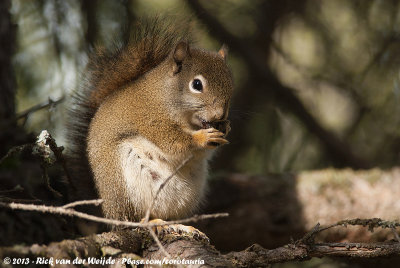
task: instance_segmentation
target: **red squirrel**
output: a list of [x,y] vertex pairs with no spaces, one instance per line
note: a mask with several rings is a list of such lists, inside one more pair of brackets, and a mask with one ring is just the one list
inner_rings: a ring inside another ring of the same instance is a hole
[[176,171],[177,167],[186,159],[190,158],[186,164],[170,179],[160,193],[150,214],[151,218],[174,219],[188,216],[196,210],[204,196],[208,171],[207,163],[216,147],[228,143],[226,136],[231,128],[227,119],[233,88],[232,74],[226,63],[227,51],[223,46],[217,53],[195,48],[187,38],[186,32],[165,24],[158,20],[147,23],[141,23],[135,31],[135,35],[120,47],[112,51],[97,48],[89,58],[88,70],[84,74],[85,81],[74,95],[74,99],[70,113],[69,128],[69,141],[74,144],[71,155],[71,162],[77,180],[84,180],[87,176],[92,178],[99,197],[104,200],[102,208],[105,217],[115,219],[136,221],[142,219],[164,180]]

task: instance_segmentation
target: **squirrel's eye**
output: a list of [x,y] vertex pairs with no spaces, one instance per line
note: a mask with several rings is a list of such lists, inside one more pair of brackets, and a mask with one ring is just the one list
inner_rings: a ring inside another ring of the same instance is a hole
[[194,79],[191,85],[194,90],[201,92],[203,89],[203,85],[201,81],[202,80],[196,79]]
[[205,86],[206,88],[207,83],[206,79],[201,75],[196,75],[189,83],[189,88],[192,93],[198,93],[196,94],[203,93]]

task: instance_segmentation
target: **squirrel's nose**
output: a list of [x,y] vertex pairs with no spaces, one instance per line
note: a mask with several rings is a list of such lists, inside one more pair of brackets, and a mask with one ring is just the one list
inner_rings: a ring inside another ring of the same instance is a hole
[[213,121],[218,120],[222,120],[224,116],[224,108],[220,107],[222,108],[217,108],[215,109]]

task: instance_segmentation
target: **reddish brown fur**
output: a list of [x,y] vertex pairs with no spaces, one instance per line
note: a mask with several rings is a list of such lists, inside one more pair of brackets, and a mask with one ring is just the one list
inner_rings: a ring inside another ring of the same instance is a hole
[[[70,196],[71,200],[97,197],[93,182],[92,173],[87,157],[87,138],[90,123],[101,103],[111,94],[119,90],[125,85],[135,80],[156,66],[167,56],[178,41],[190,39],[187,22],[171,23],[165,20],[156,18],[156,19],[145,20],[138,24],[129,38],[111,49],[98,48],[90,55],[87,70],[82,76],[81,84],[72,96],[72,100],[69,106],[68,117],[66,125],[68,142],[69,146],[67,155],[69,168],[73,178]],[[120,134],[125,138],[134,135],[134,131]]]
[[[214,129],[200,129],[193,120],[197,120],[194,114],[208,121],[219,120],[226,120],[233,85],[230,72],[225,63],[226,51],[214,52],[207,52],[199,49],[189,48],[188,44],[180,42],[181,38],[170,28],[160,29],[153,25],[149,28],[143,30],[145,34],[110,54],[105,50],[99,50],[91,57],[89,77],[83,96],[76,97],[79,107],[74,111],[75,129],[75,137],[78,144],[72,159],[77,163],[81,160],[87,161],[82,154],[87,152],[90,164],[85,170],[87,175],[92,172],[96,182],[96,187],[101,198],[105,200],[103,210],[106,216],[112,218],[137,220],[142,217],[146,208],[141,202],[153,197],[153,193],[135,187],[135,192],[139,196],[132,196],[127,181],[146,180],[140,177],[126,177],[133,172],[130,166],[133,156],[140,159],[138,152],[143,153],[141,161],[156,161],[160,160],[172,170],[176,167],[178,161],[182,161],[189,153],[195,156],[187,165],[187,174],[197,174],[195,178],[175,177],[176,188],[170,182],[169,191],[176,192],[173,196],[161,197],[157,205],[163,216],[169,218],[174,218],[188,214],[194,209],[202,195],[206,175],[207,149],[215,148],[215,144],[227,144],[224,133]],[[171,213],[164,213],[170,208],[161,206],[172,203],[170,198],[181,198],[177,191],[182,191],[183,184],[194,189],[186,189],[190,194],[180,201],[183,207],[178,211],[171,207]],[[194,76],[199,74],[203,75],[207,82],[201,95],[191,93],[188,87]],[[166,169],[149,169],[149,166],[142,164],[136,168],[149,174],[154,182],[166,176]],[[145,141],[129,151],[121,151],[122,145],[134,142],[137,137]]]

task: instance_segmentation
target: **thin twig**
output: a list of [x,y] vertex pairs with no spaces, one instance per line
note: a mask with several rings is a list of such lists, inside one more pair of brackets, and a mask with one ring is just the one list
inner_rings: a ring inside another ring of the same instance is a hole
[[170,258],[171,258],[171,256],[166,250],[158,238],[156,234],[152,228],[150,227],[147,228],[147,229],[151,235],[158,246],[159,248],[165,256],[165,257]]
[[[195,222],[206,219],[215,218],[226,217],[230,214],[226,213],[207,214],[201,215],[196,215],[192,217],[180,220],[172,221],[141,223],[108,219],[87,214],[82,212],[76,211],[70,208],[58,207],[42,205],[27,204],[15,203],[10,203],[0,202],[0,207],[3,207],[15,210],[34,211],[43,213],[47,213],[63,215],[72,217],[76,217],[96,222],[117,226],[136,227],[142,227],[144,228],[151,227],[186,223],[191,222]],[[68,204],[64,206],[68,206]]]
[[[181,164],[176,168],[174,172],[167,177],[159,187],[148,209],[147,209],[145,217],[143,221],[141,221],[145,224],[148,224],[151,212],[155,204],[158,197],[162,190],[165,186],[171,179],[172,177],[176,175],[183,166],[185,166],[188,161],[193,158],[193,157],[192,153],[191,155],[181,162]],[[146,228],[148,229],[154,240],[158,246],[165,256],[165,257],[170,258],[169,254],[163,246],[161,242],[151,227]]]
[[93,200],[83,200],[77,201],[67,204],[61,207],[65,209],[74,207],[84,205],[93,205],[98,206],[104,202],[104,200],[100,199],[97,199]]
[[379,218],[363,219],[356,218],[356,219],[345,220],[339,221],[336,225],[332,225],[332,227],[335,226],[344,225],[342,226],[352,225],[357,226],[355,225],[362,226],[368,226],[369,231],[373,231],[373,229],[378,227],[383,228],[393,228],[400,227],[400,223],[397,221],[389,221],[383,220]]
[[24,190],[24,188],[20,185],[19,184],[17,185],[12,189],[8,190],[2,190],[1,189],[0,194],[4,194],[18,192],[23,192]]
[[308,244],[313,243],[314,243],[314,239],[316,234],[320,232],[320,223],[317,223],[314,227],[299,240],[295,242],[296,245],[300,243]]
[[53,188],[50,183],[50,179],[48,174],[47,165],[44,161],[40,164],[40,165],[42,172],[42,177],[45,185],[48,190],[58,198],[61,198],[62,196],[62,194]]
[[208,219],[215,218],[228,217],[229,215],[229,213],[216,213],[212,214],[209,214],[195,215],[191,217],[185,219],[179,220],[169,221],[165,221],[164,224],[160,223],[153,226],[159,226],[176,224],[180,224],[192,222],[196,222]]
[[35,105],[20,113],[11,119],[1,123],[0,127],[5,128],[13,124],[17,121],[21,119],[23,119],[23,125],[24,125],[30,115],[31,114],[40,110],[44,109],[48,107],[54,107],[65,100],[65,96],[63,94],[63,96],[55,100],[54,100],[49,97],[47,101]]
[[177,174],[182,167],[186,165],[186,163],[192,159],[193,157],[192,153],[189,157],[188,157],[183,161],[181,163],[170,176],[167,177],[159,187],[154,198],[153,199],[151,204],[149,208],[147,209],[144,221],[146,224],[149,220],[151,212],[155,204],[160,193],[165,186],[171,179],[171,178]]
[[398,243],[399,241],[400,243],[400,238],[398,233],[397,232],[396,228],[394,227],[391,228],[391,229],[394,236]]
[[16,116],[16,120],[17,120],[28,117],[31,113],[35,112],[48,107],[53,107],[58,104],[64,101],[65,97],[66,96],[61,96],[61,97],[55,100],[54,100],[49,97],[48,100],[42,103],[35,105],[32,107],[22,112]]
[[381,228],[390,228],[394,234],[396,239],[400,242],[400,238],[396,231],[396,227],[400,227],[400,223],[396,221],[386,221],[379,218],[363,219],[355,218],[357,219],[343,220],[338,222],[321,228],[319,223],[311,229],[312,230],[305,234],[301,239],[297,240],[294,244],[296,246],[300,244],[307,244],[309,245],[314,244],[314,237],[319,233],[326,230],[334,227],[341,226],[347,227],[347,225],[360,226],[368,227],[368,230],[372,232],[374,228],[380,227]]
[[20,153],[26,150],[30,150],[31,152],[33,145],[31,144],[26,144],[22,145],[16,146],[12,148],[8,151],[6,155],[3,156],[0,160],[0,165],[2,164],[4,160],[15,155]]

